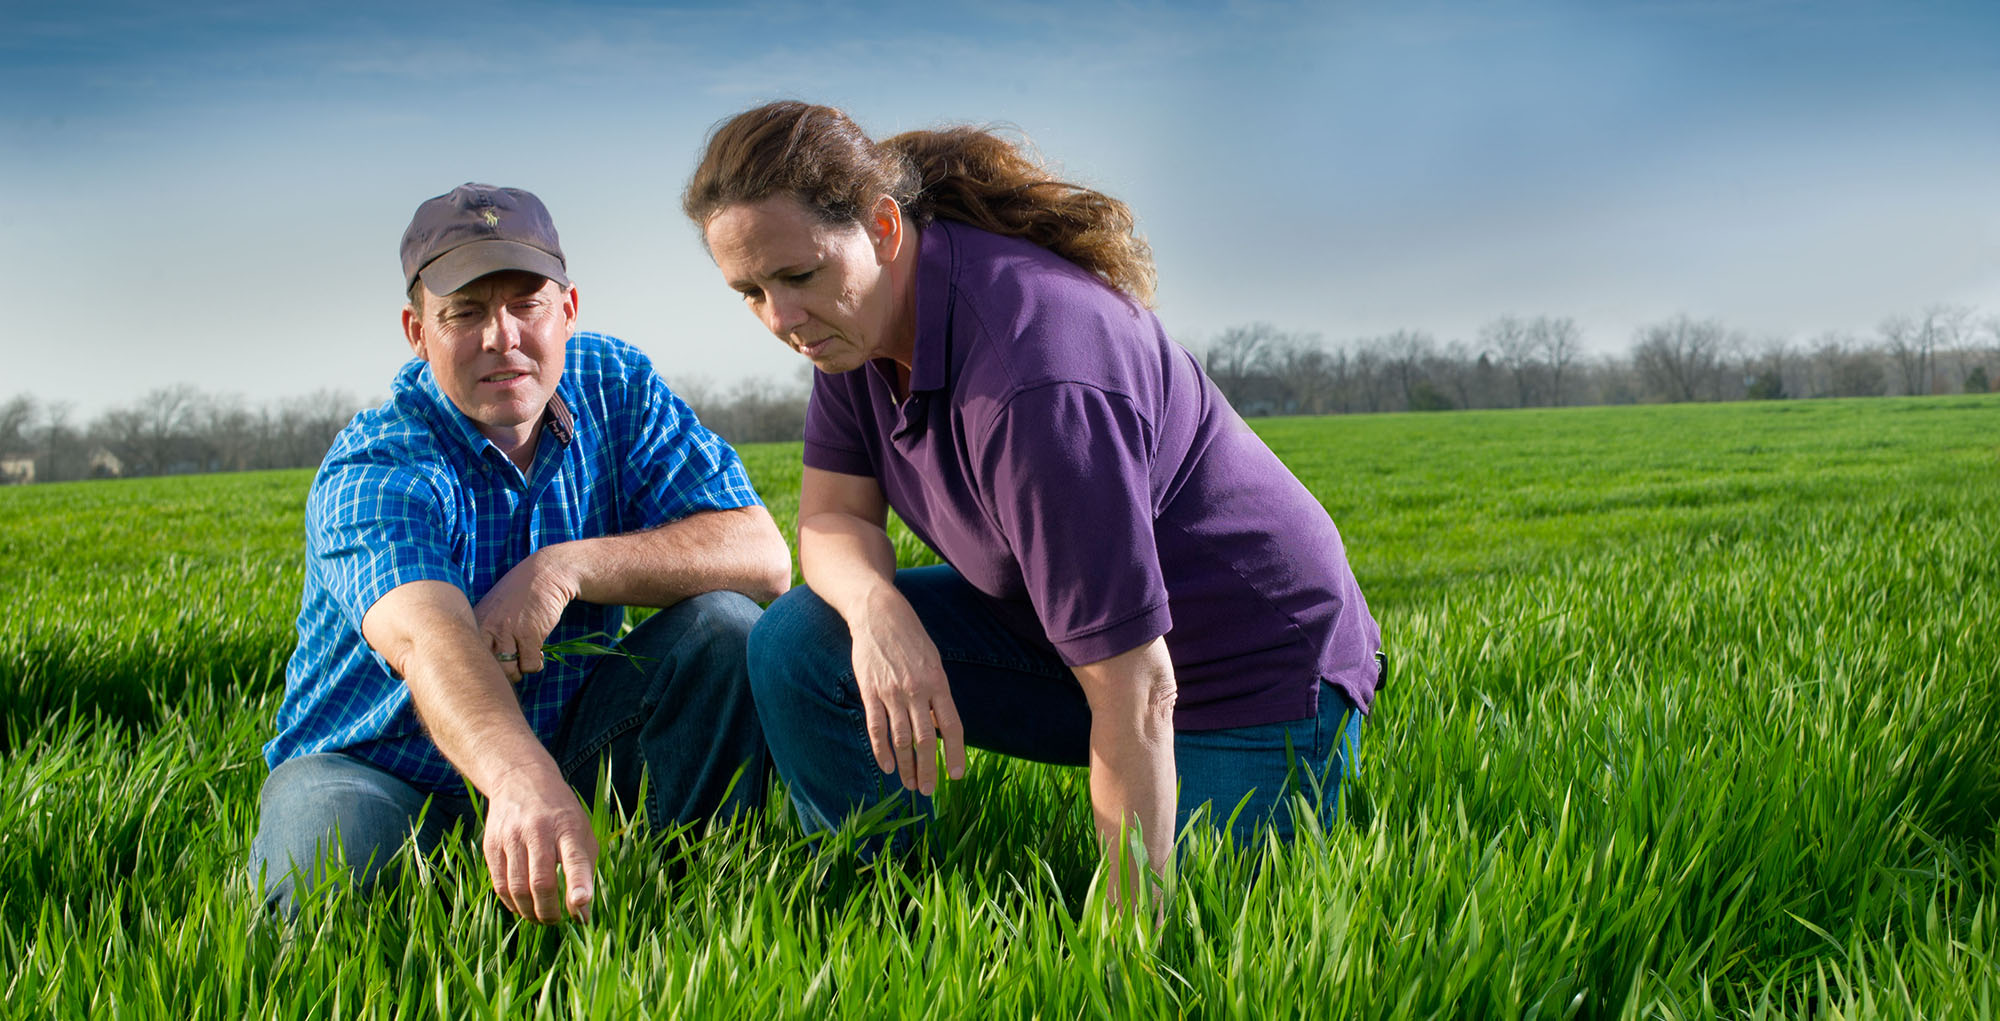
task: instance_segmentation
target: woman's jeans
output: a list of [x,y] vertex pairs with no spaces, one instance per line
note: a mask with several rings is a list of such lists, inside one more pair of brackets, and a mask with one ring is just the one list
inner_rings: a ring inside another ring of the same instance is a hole
[[[834,828],[850,815],[894,797],[902,802],[899,813],[927,817],[931,799],[903,789],[897,776],[880,771],[871,749],[851,659],[851,640],[845,620],[807,587],[795,588],[770,606],[750,636],[751,683],[771,755],[808,834]],[[1087,765],[1091,712],[1072,672],[1048,644],[1027,642],[1003,625],[968,582],[949,566],[901,569],[894,579],[938,649],[968,745],[1041,763]],[[1322,683],[1316,716],[1281,723],[1217,730],[1176,732],[1175,754],[1179,783],[1175,829],[1182,829],[1200,806],[1210,805],[1209,822],[1219,828],[1236,813],[1229,831],[1241,844],[1266,825],[1284,839],[1293,835],[1292,794],[1303,794],[1317,805],[1323,823],[1338,817],[1340,785],[1357,767],[1362,717],[1340,689]],[[896,831],[899,846],[910,828]]]
[[[745,812],[762,806],[770,765],[745,675],[744,642],[760,611],[754,602],[735,592],[715,592],[689,598],[646,619],[618,645],[634,658],[607,656],[595,667],[567,709],[550,751],[569,784],[590,799],[603,769],[620,804],[636,810],[642,773],[649,775],[644,811],[655,828]],[[263,881],[266,904],[290,918],[298,897],[324,880],[330,853],[341,855],[366,892],[408,837],[426,854],[457,824],[477,825],[474,806],[465,794],[428,793],[363,760],[336,752],[290,758],[271,771],[260,796],[260,828],[250,848],[252,882]]]

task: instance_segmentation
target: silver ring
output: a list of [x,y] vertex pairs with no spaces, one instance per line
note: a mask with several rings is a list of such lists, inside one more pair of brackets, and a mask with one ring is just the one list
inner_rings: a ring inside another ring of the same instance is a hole
[[506,653],[496,653],[496,659],[501,662],[513,662],[517,661],[519,657],[518,653],[512,652]]

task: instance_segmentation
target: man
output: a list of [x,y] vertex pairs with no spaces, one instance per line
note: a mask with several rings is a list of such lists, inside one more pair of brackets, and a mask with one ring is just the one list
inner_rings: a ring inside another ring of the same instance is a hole
[[[365,890],[409,834],[427,851],[455,824],[476,819],[467,784],[485,800],[482,848],[497,896],[517,915],[546,924],[589,912],[597,847],[577,793],[592,797],[602,767],[622,803],[635,809],[642,770],[650,775],[646,812],[655,826],[744,811],[760,804],[770,766],[744,672],[745,637],[765,602],[789,588],[790,554],[732,449],[697,423],[637,350],[608,336],[576,332],[578,302],[548,210],[528,192],[471,183],[421,204],[403,237],[404,333],[413,351],[384,406],[361,414],[337,437],[316,478],[306,508],[307,568],[296,652],[290,661],[250,863],[272,906],[288,916],[338,852]],[[544,646],[619,630],[625,604],[664,607],[620,642],[622,655],[544,658]]]

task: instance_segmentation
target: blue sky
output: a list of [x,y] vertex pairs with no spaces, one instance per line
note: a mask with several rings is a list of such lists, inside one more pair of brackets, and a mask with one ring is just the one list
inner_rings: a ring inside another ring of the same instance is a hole
[[639,342],[672,379],[795,378],[800,363],[740,310],[678,212],[678,192],[712,123],[768,98],[797,97],[840,105],[878,135],[947,121],[1017,125],[1071,176],[1130,201],[1160,261],[1159,315],[1191,347],[1231,325],[1260,321],[1345,341],[1408,326],[1463,340],[1500,313],[1573,315],[1594,350],[1623,350],[1636,325],[1680,312],[1717,317],[1755,336],[1869,329],[1882,318],[1944,301],[2000,309],[2000,3],[1592,2],[890,4],[828,12],[822,4],[347,4],[13,5],[0,44],[0,286],[11,313],[0,335],[0,397],[23,391],[91,413],[177,381],[261,399],[331,387],[376,397],[402,358],[395,242],[416,203],[468,179],[530,187],[552,208],[583,295],[585,325]]

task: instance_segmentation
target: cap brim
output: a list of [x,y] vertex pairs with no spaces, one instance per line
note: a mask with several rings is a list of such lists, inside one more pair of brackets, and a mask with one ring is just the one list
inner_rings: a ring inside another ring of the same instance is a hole
[[425,266],[417,275],[429,292],[441,296],[451,294],[482,276],[501,271],[524,271],[546,277],[565,287],[569,285],[563,263],[553,255],[532,246],[509,240],[489,239],[467,243],[451,250]]

